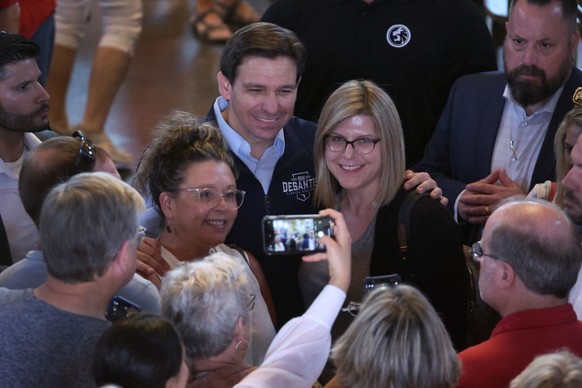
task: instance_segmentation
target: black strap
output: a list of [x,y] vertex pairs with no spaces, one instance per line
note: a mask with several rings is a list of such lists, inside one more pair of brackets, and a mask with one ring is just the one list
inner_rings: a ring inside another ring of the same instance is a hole
[[7,236],[6,231],[0,214],[0,266],[10,266],[12,263],[12,258]]
[[406,260],[406,256],[408,249],[408,240],[410,233],[410,221],[412,210],[419,199],[428,195],[427,193],[419,194],[413,190],[408,193],[402,202],[400,208],[398,215],[398,241],[402,260]]

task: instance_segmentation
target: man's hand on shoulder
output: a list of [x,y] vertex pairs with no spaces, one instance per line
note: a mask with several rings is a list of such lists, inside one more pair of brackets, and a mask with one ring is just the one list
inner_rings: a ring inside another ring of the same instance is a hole
[[405,180],[404,187],[407,190],[409,190],[416,187],[416,192],[420,194],[424,193],[430,190],[430,197],[437,200],[444,206],[448,205],[448,198],[442,195],[442,189],[438,187],[437,182],[431,178],[429,174],[425,172],[414,172],[411,170],[406,170],[404,176]]

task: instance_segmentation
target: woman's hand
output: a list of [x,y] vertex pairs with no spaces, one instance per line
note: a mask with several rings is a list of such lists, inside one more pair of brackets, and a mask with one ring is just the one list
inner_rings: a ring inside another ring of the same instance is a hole
[[163,276],[170,269],[168,264],[161,256],[161,244],[159,240],[146,237],[137,249],[137,263],[136,272],[143,277],[151,281],[159,290],[161,287],[161,281],[160,276]]
[[349,286],[351,278],[351,238],[344,219],[340,212],[330,209],[326,209],[319,212],[320,215],[329,216],[334,220],[334,238],[328,236],[324,236],[318,239],[318,242],[323,243],[326,248],[326,252],[322,253],[318,253],[303,257],[303,261],[310,262],[328,260],[330,279],[329,284],[337,287],[346,292]]

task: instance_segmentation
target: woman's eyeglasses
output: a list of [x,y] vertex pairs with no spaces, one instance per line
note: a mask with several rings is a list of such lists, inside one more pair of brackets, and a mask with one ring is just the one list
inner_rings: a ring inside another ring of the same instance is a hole
[[216,190],[209,188],[185,188],[178,191],[186,191],[194,194],[194,197],[198,200],[209,205],[216,206],[219,202],[220,198],[223,198],[228,207],[239,209],[241,207],[244,201],[246,191],[234,189],[225,191],[221,193]]
[[81,131],[77,130],[72,134],[72,138],[80,138],[80,143],[79,152],[76,159],[74,163],[75,167],[79,168],[80,171],[85,172],[92,171],[94,167],[96,160],[96,152],[93,144],[85,137]]

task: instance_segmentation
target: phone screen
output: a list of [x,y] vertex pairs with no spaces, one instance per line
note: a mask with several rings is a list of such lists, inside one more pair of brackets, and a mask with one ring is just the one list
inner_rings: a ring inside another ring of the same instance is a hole
[[116,295],[111,301],[106,315],[106,319],[112,322],[125,318],[129,316],[140,312],[141,308],[137,305],[130,301],[120,296]]
[[263,224],[264,249],[266,253],[271,255],[280,254],[306,254],[314,252],[325,252],[325,246],[316,240],[325,235],[333,236],[333,222],[330,217],[317,215],[283,215],[281,216],[264,216]]

